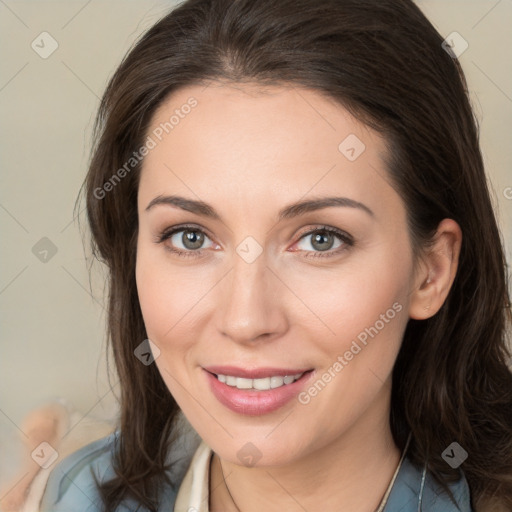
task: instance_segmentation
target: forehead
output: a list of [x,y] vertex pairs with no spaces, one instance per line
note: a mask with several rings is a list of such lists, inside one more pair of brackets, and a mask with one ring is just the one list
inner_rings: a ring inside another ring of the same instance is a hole
[[263,204],[271,193],[296,199],[311,190],[313,194],[322,194],[336,189],[359,200],[371,193],[382,194],[384,170],[385,142],[380,136],[358,121],[340,104],[316,91],[290,86],[276,86],[263,88],[259,85],[210,83],[182,88],[172,93],[154,114],[146,135],[154,140],[155,146],[144,159],[139,193],[147,201],[152,200],[150,196],[177,188],[200,197],[222,192],[222,197],[235,201],[242,191],[251,190],[252,196]]
[[[373,145],[378,144],[383,150],[383,141],[363,124],[359,122],[339,103],[319,92],[290,85],[265,87],[254,84],[213,83],[180,88],[168,96],[153,115],[149,132],[160,129],[161,135],[169,146],[190,142],[197,148],[209,149],[212,157],[223,150],[231,143],[244,143],[244,149],[254,148],[254,155],[263,158],[271,152],[282,154],[289,147],[292,151],[286,156],[299,158],[328,150],[330,154],[338,156],[338,145],[346,136],[353,134]],[[236,154],[236,147],[230,147],[230,154]],[[296,141],[302,144],[292,144]]]

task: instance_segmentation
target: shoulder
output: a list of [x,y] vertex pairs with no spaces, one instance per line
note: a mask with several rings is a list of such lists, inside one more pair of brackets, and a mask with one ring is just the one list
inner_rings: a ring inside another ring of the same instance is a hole
[[459,481],[447,485],[454,496],[455,504],[436,482],[431,474],[416,466],[406,457],[401,468],[394,486],[390,494],[388,502],[384,512],[399,510],[403,512],[416,512],[420,510],[424,512],[474,512],[471,505],[470,492],[468,484],[463,472],[461,470]]
[[[53,468],[50,474],[40,506],[40,512],[67,512],[78,510],[85,512],[102,512],[102,501],[95,482],[94,475],[99,482],[104,482],[113,478],[115,474],[112,466],[112,462],[120,432],[117,430],[108,436],[87,445],[66,457]],[[174,470],[171,476],[178,487],[182,480],[197,445],[196,433],[188,433],[179,437],[168,459],[174,462]],[[176,498],[177,489],[166,486],[164,490],[164,496],[162,500],[162,510],[171,510]],[[137,504],[127,501],[125,505],[117,508],[115,512],[128,512],[137,508]],[[139,512],[146,512],[140,507]]]
[[41,512],[52,511],[63,512],[74,508],[89,512],[101,510],[101,504],[94,480],[93,474],[101,481],[107,480],[113,476],[111,461],[118,432],[116,431],[108,436],[88,444],[77,451],[69,455],[57,464],[51,471],[41,503]]
[[422,500],[424,510],[435,512],[446,512],[450,511],[457,512],[474,512],[471,504],[471,500],[469,486],[465,477],[464,473],[460,470],[460,477],[458,481],[448,485],[455,501],[455,505],[449,497],[438,485],[432,478],[429,478],[427,487]]

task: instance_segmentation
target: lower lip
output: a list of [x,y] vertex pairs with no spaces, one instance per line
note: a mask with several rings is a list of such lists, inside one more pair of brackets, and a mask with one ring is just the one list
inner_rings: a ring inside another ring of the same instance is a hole
[[216,376],[204,370],[211,389],[218,401],[231,410],[237,413],[250,416],[256,416],[270,413],[282,407],[298,395],[312,375],[313,371],[306,372],[297,380],[292,383],[276,388],[265,391],[247,390],[241,390],[235,387],[220,382]]

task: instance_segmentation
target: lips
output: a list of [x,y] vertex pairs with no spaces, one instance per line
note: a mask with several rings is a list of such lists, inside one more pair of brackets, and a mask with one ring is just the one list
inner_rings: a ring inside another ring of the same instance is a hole
[[299,394],[314,373],[312,369],[294,368],[269,368],[246,369],[230,366],[211,366],[203,369],[212,393],[220,403],[236,413],[253,416],[267,414],[272,412],[282,407]]

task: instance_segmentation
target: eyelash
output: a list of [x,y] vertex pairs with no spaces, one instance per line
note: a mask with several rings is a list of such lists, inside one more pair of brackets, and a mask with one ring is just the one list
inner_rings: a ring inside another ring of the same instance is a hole
[[[323,232],[336,235],[344,244],[335,250],[322,252],[323,251],[304,251],[310,254],[303,255],[306,258],[327,258],[336,256],[343,251],[354,246],[354,239],[346,233],[338,229],[327,226],[319,226],[314,229],[308,231],[300,235],[299,240],[307,236],[319,232]],[[193,225],[182,225],[167,229],[157,235],[155,243],[163,243],[177,233],[183,231],[190,231],[202,233],[208,236],[203,230]],[[190,250],[184,251],[166,246],[167,250],[181,257],[200,257],[206,249]]]

